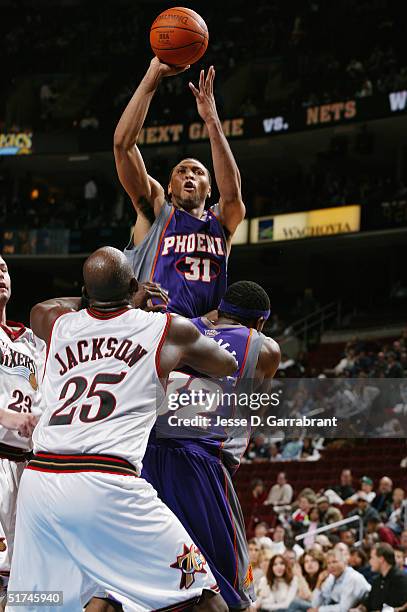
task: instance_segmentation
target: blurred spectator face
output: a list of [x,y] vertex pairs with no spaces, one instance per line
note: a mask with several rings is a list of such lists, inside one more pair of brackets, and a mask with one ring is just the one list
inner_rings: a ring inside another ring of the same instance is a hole
[[292,550],[286,550],[283,557],[288,566],[289,566],[292,568],[293,568],[296,562],[296,556],[294,551]]
[[332,546],[332,545],[328,538],[324,534],[320,534],[316,536],[316,542],[320,544],[322,547],[324,551],[325,551],[329,550]]
[[274,558],[272,566],[272,572],[276,578],[282,578],[284,575],[286,571],[286,563],[283,557],[279,555],[278,555]]
[[366,529],[367,533],[376,533],[379,526],[379,521],[378,523],[377,519],[372,519],[374,520],[370,520],[367,522]]
[[404,569],[404,561],[405,557],[403,551],[399,550],[396,550],[394,551],[395,555],[396,567],[397,567],[402,570]]
[[401,533],[400,540],[400,544],[407,552],[407,530],[405,530]]
[[379,486],[379,492],[382,494],[386,494],[391,492],[393,487],[393,484],[391,479],[387,477],[383,477],[380,481]]
[[329,503],[327,499],[319,502],[318,503],[318,507],[322,513],[324,513],[328,510],[329,506]]
[[249,543],[248,548],[250,562],[253,566],[258,564],[259,560],[259,555],[260,549],[258,545],[253,542],[254,543]]
[[285,484],[286,484],[287,480],[286,481],[286,476],[284,472],[280,472],[277,477],[277,484],[279,484],[281,486]]
[[354,568],[359,568],[363,566],[363,560],[358,551],[353,551],[350,556],[349,563],[350,566]]
[[345,543],[348,547],[353,546],[355,542],[355,538],[353,532],[350,530],[340,531],[340,536],[341,542]]
[[311,555],[309,554],[305,554],[304,562],[303,564],[304,570],[307,575],[312,576],[316,574],[318,572],[319,568],[319,564],[317,560]]
[[370,493],[373,489],[373,481],[368,477],[363,477],[361,480],[361,490],[366,493]]
[[265,442],[265,437],[261,434],[260,434],[256,436],[254,440],[255,446],[259,448],[263,446]]
[[369,562],[372,570],[374,572],[379,572],[381,568],[381,559],[377,556],[376,549],[372,548]]
[[252,492],[255,496],[260,494],[264,492],[265,489],[263,481],[261,479],[257,479],[252,482]]
[[255,526],[255,537],[257,538],[267,536],[267,535],[269,531],[269,527],[267,523],[266,522],[262,522]]
[[350,557],[350,551],[349,547],[346,543],[342,542],[338,542],[334,547],[334,551],[341,560],[347,565],[349,561]]
[[273,537],[272,536],[273,542],[280,543],[278,542],[283,542],[284,538],[285,532],[284,528],[281,526],[276,526],[274,530]]
[[[279,453],[278,446],[277,448],[276,444],[272,444],[269,449],[269,455],[272,457],[276,457]],[[278,478],[277,481],[278,483]]]
[[343,469],[341,473],[340,480],[342,486],[351,486],[352,484],[352,477],[351,470],[347,469]]
[[397,505],[401,505],[404,499],[404,490],[400,488],[395,488],[397,489],[394,489],[392,497],[393,501],[393,503]]
[[334,576],[335,578],[339,578],[345,570],[347,563],[343,558],[341,552],[338,550],[336,550],[327,554],[327,566],[328,572]]
[[306,497],[300,497],[299,500],[299,508],[304,512],[308,513],[310,509],[310,503]]
[[320,520],[320,513],[318,508],[316,507],[312,507],[310,511],[309,516],[310,521],[315,522],[319,522]]

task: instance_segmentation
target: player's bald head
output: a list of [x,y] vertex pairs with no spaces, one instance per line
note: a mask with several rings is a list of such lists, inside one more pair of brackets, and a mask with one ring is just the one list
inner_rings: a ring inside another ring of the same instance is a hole
[[7,264],[0,252],[0,305],[5,306],[10,299],[11,291],[11,282]]
[[127,299],[137,288],[137,283],[130,265],[122,251],[112,247],[103,247],[91,254],[85,262],[83,268],[83,274],[86,291],[90,300],[101,302],[109,302]]

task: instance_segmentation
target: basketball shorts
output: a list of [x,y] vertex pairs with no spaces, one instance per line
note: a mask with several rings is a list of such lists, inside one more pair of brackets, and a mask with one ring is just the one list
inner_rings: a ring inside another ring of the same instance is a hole
[[15,462],[4,458],[0,460],[0,595],[6,590],[10,572],[11,560],[13,552],[17,498],[17,494],[20,481],[26,462]]
[[252,573],[248,555],[243,514],[228,471],[218,458],[204,452],[193,451],[167,441],[160,443],[149,443],[143,462],[143,476],[157,491],[158,495],[179,519],[206,559],[214,575],[223,597],[230,608],[242,609],[248,607],[255,599]]
[[[53,473],[26,469],[21,480],[18,500],[15,545],[9,587],[9,591],[63,591],[63,606],[41,605],[42,612],[60,611],[82,612],[82,607],[94,596],[104,592],[121,603],[125,611],[141,612],[163,609],[186,610],[197,602],[204,589],[220,591],[204,558],[177,518],[157,497],[155,490],[143,478],[98,472]],[[7,612],[20,612],[20,607],[8,603]],[[24,611],[34,612],[38,608],[25,606]]]

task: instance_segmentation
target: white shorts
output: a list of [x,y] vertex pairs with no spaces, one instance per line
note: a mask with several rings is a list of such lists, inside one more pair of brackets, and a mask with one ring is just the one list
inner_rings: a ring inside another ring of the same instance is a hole
[[13,550],[18,486],[26,463],[22,462],[9,461],[8,459],[0,459],[0,595],[7,585],[10,569]]
[[[84,604],[94,595],[105,591],[122,603],[125,610],[141,612],[176,606],[182,609],[190,601],[192,605],[206,589],[218,592],[215,580],[204,559],[175,515],[159,500],[153,487],[142,478],[97,472],[53,473],[25,470],[20,484],[14,553],[9,586],[9,591],[63,591],[63,606],[41,606],[42,612],[53,611],[81,612]],[[7,612],[20,612],[21,607],[7,606]],[[25,612],[37,610],[36,605],[24,607]]]

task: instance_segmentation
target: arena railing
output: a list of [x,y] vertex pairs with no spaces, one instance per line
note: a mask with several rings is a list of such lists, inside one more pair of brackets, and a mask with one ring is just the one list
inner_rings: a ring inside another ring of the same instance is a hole
[[318,535],[325,532],[341,527],[348,524],[358,522],[359,526],[358,533],[359,531],[359,540],[355,544],[355,546],[360,546],[362,542],[363,538],[364,528],[363,521],[362,517],[358,516],[352,516],[336,522],[330,524],[316,529],[311,531],[306,532],[295,537],[295,540],[299,542],[305,538],[309,536]]

